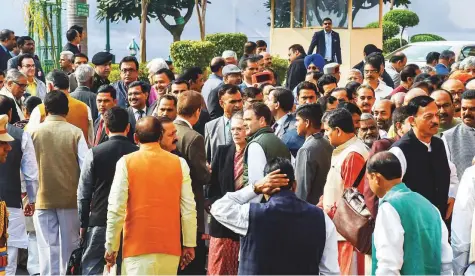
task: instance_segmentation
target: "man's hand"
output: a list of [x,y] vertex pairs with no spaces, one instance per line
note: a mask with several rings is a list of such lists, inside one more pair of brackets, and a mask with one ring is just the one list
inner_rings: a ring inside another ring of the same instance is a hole
[[289,184],[289,179],[288,179],[286,174],[279,174],[280,170],[276,170],[268,174],[262,179],[256,182],[254,186],[254,192],[257,194],[264,194],[271,195],[279,191],[280,191],[280,187],[285,186]]
[[116,260],[117,252],[114,252],[110,253],[106,251],[105,254],[104,258],[105,258],[107,268],[108,272],[110,272],[110,268],[116,263]]
[[206,161],[206,166],[210,173],[211,174],[212,173],[212,169],[211,165],[207,162]]
[[83,244],[85,240],[86,236],[87,228],[80,228],[80,243]]
[[451,197],[449,198],[448,199],[447,205],[448,204],[446,215],[445,218],[445,220],[448,220],[450,218],[452,214],[455,201],[455,198]]
[[187,265],[193,261],[195,257],[195,253],[194,248],[190,247],[183,247],[182,254],[180,262],[180,269],[183,270]]
[[30,203],[26,205],[24,209],[24,214],[26,217],[30,217],[33,216],[35,209],[35,203]]

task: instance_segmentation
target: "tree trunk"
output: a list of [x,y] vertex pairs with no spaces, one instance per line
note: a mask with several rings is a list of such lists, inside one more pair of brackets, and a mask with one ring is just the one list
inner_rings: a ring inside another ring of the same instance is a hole
[[140,37],[140,43],[141,41],[140,50],[140,62],[142,63],[146,63],[146,33],[147,17],[149,1],[147,0],[141,0],[141,16]]
[[[83,54],[88,55],[88,51],[87,24],[87,17],[82,16],[78,16],[76,15],[77,5],[79,3],[87,3],[87,0],[68,0],[67,9],[67,20],[68,30],[72,25],[77,25],[83,27],[83,37],[86,37],[81,41],[80,45],[80,49]],[[62,47],[62,44],[57,46]]]
[[402,27],[401,33],[400,36],[400,47],[404,46],[403,45],[403,35],[405,28],[406,27]]
[[395,2],[395,0],[391,0],[390,3],[390,10],[393,10]]
[[177,28],[172,28],[174,29],[169,30],[173,37],[173,42],[176,42],[181,40],[181,35],[183,30],[181,30]]
[[[200,37],[203,42],[204,40],[204,35],[203,24],[203,20],[200,8],[199,0],[195,0],[195,4],[197,13],[198,23],[199,21]],[[206,0],[204,0],[205,3]]]

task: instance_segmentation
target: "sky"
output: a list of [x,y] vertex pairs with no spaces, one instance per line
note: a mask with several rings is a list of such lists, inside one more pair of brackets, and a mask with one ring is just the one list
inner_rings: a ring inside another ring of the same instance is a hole
[[[472,18],[474,10],[466,7],[473,7],[473,0],[413,0],[410,9],[418,14],[420,21],[418,26],[407,30],[407,36],[422,33],[432,33],[440,35],[448,40],[475,40],[475,22]],[[212,4],[208,5],[206,24],[208,34],[220,32],[244,32],[250,40],[264,39],[268,41],[270,31],[267,25],[269,13],[263,5],[264,0],[211,0]],[[127,46],[134,37],[139,44],[139,20],[134,20],[127,23],[123,22],[111,24],[111,45],[112,51],[116,56],[116,60],[128,54]],[[157,21],[151,21],[147,26],[147,60],[157,57],[167,58],[169,54],[169,47],[172,42],[172,35]],[[23,8],[25,0],[0,0],[2,4],[0,11],[0,28],[10,28],[18,35],[27,35],[27,29],[25,25]],[[96,9],[96,0],[89,0],[90,8],[90,16],[88,20],[88,38],[89,54],[101,51],[105,48],[105,22],[99,22],[95,19]],[[195,14],[186,25],[182,36],[182,40],[190,39],[194,40],[199,39],[199,32],[198,21]],[[67,27],[66,14],[64,10],[62,26],[63,24],[64,34]],[[63,36],[63,44],[67,40]]]

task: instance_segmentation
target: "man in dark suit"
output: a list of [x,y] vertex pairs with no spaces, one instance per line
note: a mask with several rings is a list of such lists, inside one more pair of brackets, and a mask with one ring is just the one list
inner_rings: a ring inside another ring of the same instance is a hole
[[296,156],[297,152],[303,144],[305,140],[304,136],[299,136],[296,131],[295,126],[296,120],[295,115],[291,113],[294,103],[294,97],[291,91],[283,88],[277,88],[270,92],[266,103],[270,110],[275,121],[272,127],[276,136],[282,140],[294,157]]
[[289,47],[289,53],[288,53],[290,65],[287,72],[286,83],[286,88],[292,91],[300,82],[304,81],[307,73],[307,68],[305,67],[304,60],[306,56],[305,50],[303,48],[301,44],[295,44]]
[[219,86],[212,90],[209,95],[207,100],[207,104],[211,120],[221,117],[224,113],[223,109],[219,103],[219,99],[218,94],[220,87],[225,84],[237,85],[241,84],[242,80],[242,73],[240,68],[233,64],[229,64],[224,67],[222,71],[223,77],[223,82]]
[[8,68],[7,67],[8,60],[12,58],[12,56],[10,53],[13,49],[15,47],[16,43],[15,35],[13,31],[6,29],[4,29],[0,31],[0,71],[4,71]]
[[38,57],[34,54],[35,50],[35,42],[31,37],[27,36],[22,36],[17,39],[17,46],[19,47],[20,51],[20,53],[21,54],[8,60],[7,66],[7,70],[12,69],[17,69],[18,67],[18,62],[19,56],[23,54],[30,54],[34,56],[35,70],[35,77],[39,79],[43,82],[45,83],[45,75]]
[[84,64],[77,67],[74,74],[77,80],[78,86],[70,95],[74,98],[83,102],[89,106],[94,122],[98,117],[98,112],[97,108],[96,99],[97,95],[90,90],[93,82],[94,70],[89,64]]
[[64,46],[63,49],[63,51],[69,51],[73,53],[73,54],[77,54],[81,52],[80,51],[78,46],[81,41],[81,35],[77,30],[73,29],[69,29],[66,34],[66,37],[68,41]]
[[[110,85],[102,85],[98,90],[96,99],[96,103],[98,111],[98,118],[94,122],[94,131],[95,135],[94,146],[96,146],[108,140],[108,137],[105,130],[105,124],[103,116],[108,110],[117,105],[116,92],[115,88]],[[131,140],[133,142],[133,136]]]
[[326,63],[330,63],[335,62],[341,64],[342,60],[340,42],[340,38],[338,33],[332,30],[332,20],[329,18],[323,18],[323,24],[324,30],[319,31],[315,33],[312,39],[309,49],[307,53],[308,55],[312,54],[315,47],[317,46],[316,53],[324,57]]
[[130,84],[128,88],[128,100],[129,106],[127,110],[129,114],[129,120],[131,127],[132,134],[135,130],[135,126],[137,121],[145,116],[152,115],[153,110],[149,109],[147,105],[147,101],[150,90],[150,86],[142,81],[135,81]]
[[128,115],[126,111],[119,107],[112,107],[104,115],[105,125],[106,131],[111,135],[110,140],[102,144],[91,149],[87,154],[84,160],[84,166],[81,172],[78,188],[78,210],[81,227],[80,230],[80,239],[86,242],[82,259],[82,269],[81,274],[90,275],[102,274],[104,266],[103,263],[105,251],[104,245],[105,241],[107,216],[108,199],[115,172],[117,161],[124,155],[137,151],[139,148],[129,141],[126,136],[130,127],[128,120]]
[[197,233],[197,246],[195,250],[195,259],[183,270],[178,273],[184,274],[206,274],[205,268],[206,258],[206,251],[205,242],[202,235],[205,233],[204,210],[204,186],[208,184],[210,177],[210,172],[207,167],[204,137],[194,130],[193,127],[198,121],[200,116],[202,104],[202,97],[200,93],[191,90],[183,92],[178,95],[178,116],[175,122],[178,138],[177,149],[183,156],[187,162],[190,168],[190,175],[192,182],[192,188],[195,196],[197,216]]
[[[364,48],[363,52],[364,58],[362,61],[354,66],[353,69],[358,69],[363,75],[364,73],[364,66],[366,61],[366,57],[373,53],[382,53],[382,51],[373,44],[367,44]],[[387,86],[394,88],[394,83],[392,79],[388,73],[384,70],[381,76],[382,80],[384,81]],[[384,68],[384,63],[383,66]]]

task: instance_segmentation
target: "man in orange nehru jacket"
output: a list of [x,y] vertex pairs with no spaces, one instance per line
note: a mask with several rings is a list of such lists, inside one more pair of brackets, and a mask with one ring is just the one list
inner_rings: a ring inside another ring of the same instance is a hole
[[[109,197],[107,220],[106,241],[105,245],[106,249],[105,257],[108,268],[114,264],[119,249],[121,232],[123,228],[123,252],[122,275],[139,275],[176,274],[179,264],[182,269],[194,259],[197,231],[196,205],[191,185],[190,170],[185,160],[162,149],[159,142],[162,136],[163,128],[159,120],[155,117],[147,116],[137,122],[134,137],[136,143],[140,145],[139,151],[132,153],[121,158],[117,163],[116,170]],[[183,236],[182,249],[180,239],[180,232]]]

